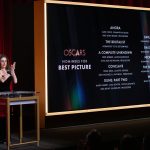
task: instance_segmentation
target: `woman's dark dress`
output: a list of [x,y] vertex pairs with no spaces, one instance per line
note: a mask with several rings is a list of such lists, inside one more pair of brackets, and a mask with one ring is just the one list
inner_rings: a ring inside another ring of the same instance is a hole
[[[0,107],[0,143],[3,143],[5,141],[6,137],[6,114],[5,113],[6,111],[4,107]],[[12,76],[8,77],[8,79],[4,82],[0,82],[0,92],[3,92],[10,91],[10,85],[12,80]]]
[[10,91],[10,85],[12,80],[12,76],[9,76],[7,80],[4,82],[0,82],[0,92],[3,92]]

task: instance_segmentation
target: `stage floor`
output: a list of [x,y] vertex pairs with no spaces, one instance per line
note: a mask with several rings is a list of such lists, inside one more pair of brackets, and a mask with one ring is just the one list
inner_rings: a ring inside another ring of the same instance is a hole
[[[103,139],[103,140],[106,144],[108,149],[113,150],[119,143],[119,141],[123,134],[129,133],[133,135],[138,138],[142,141],[142,137],[146,134],[150,134],[150,127],[149,129],[150,123],[150,118],[143,118],[141,119],[128,120],[122,121],[112,122],[102,123],[98,123],[82,125],[65,127],[43,129],[41,129],[40,140],[40,146],[38,147],[34,144],[24,145],[12,148],[10,149],[21,150],[78,150],[78,145],[79,147],[80,142],[84,140],[88,132],[93,129],[96,129],[102,133]],[[25,137],[24,140],[29,140],[34,137],[34,132],[32,131],[25,131],[24,133]],[[2,150],[6,150],[6,145],[4,144],[0,144],[0,149]],[[12,134],[12,139],[13,143],[16,139],[17,141],[17,136],[14,134]]]

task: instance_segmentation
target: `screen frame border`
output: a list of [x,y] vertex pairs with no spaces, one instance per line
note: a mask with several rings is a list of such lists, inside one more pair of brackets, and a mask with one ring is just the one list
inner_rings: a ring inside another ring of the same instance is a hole
[[72,5],[83,6],[100,7],[122,9],[139,10],[150,11],[150,8],[144,7],[139,7],[127,6],[117,5],[99,4],[92,3],[78,2],[61,1],[59,0],[55,1],[51,0],[45,0],[44,3],[44,43],[45,61],[45,116],[49,116],[64,115],[70,114],[87,113],[93,112],[108,111],[119,110],[130,109],[137,108],[150,107],[150,104],[139,104],[135,105],[121,106],[112,107],[100,108],[91,109],[77,110],[70,111],[54,112],[48,112],[48,82],[47,60],[47,4],[59,4]]

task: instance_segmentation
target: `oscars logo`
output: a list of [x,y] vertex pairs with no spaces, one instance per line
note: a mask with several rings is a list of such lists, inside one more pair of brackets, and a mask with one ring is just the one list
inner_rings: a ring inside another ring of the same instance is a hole
[[75,57],[80,56],[85,56],[86,54],[86,53],[85,49],[65,49],[64,52],[64,56],[71,56]]

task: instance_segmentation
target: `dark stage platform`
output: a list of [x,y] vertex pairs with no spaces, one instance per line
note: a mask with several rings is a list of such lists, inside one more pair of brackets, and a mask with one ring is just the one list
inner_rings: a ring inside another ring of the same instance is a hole
[[[114,149],[119,143],[119,141],[123,134],[129,133],[133,135],[139,139],[141,143],[142,142],[142,138],[145,134],[149,134],[150,132],[150,127],[149,129],[150,123],[150,118],[144,118],[140,119],[128,120],[121,121],[102,123],[88,124],[84,125],[72,126],[65,127],[53,128],[41,129],[41,136],[40,145],[37,149],[37,146],[33,144],[19,146],[10,149],[21,150],[78,150],[79,148],[80,142],[84,140],[88,132],[93,129],[96,129],[102,133],[103,139],[103,140],[106,145],[105,149],[110,149],[114,150]],[[24,131],[25,139],[23,140],[29,140],[34,136],[34,132],[28,131]],[[4,144],[0,144],[0,149],[2,150],[6,150],[6,146]],[[17,140],[15,135],[12,134],[12,142],[13,140]]]

